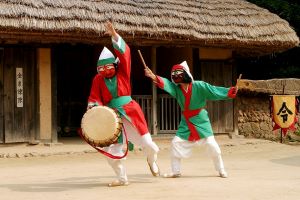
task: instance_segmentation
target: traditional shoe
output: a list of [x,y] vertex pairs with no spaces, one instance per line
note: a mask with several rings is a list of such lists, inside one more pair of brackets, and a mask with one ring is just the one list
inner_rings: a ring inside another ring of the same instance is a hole
[[170,174],[167,173],[162,176],[165,178],[177,178],[181,177],[181,176],[180,172],[179,174],[169,173]]
[[154,171],[153,166],[149,163],[148,159],[147,162],[149,166],[151,172],[154,177],[159,177],[160,175],[160,171],[158,166],[156,162],[153,163],[155,164],[157,168],[157,172]]
[[124,181],[116,180],[108,184],[109,187],[126,186],[130,185],[129,184],[129,182],[128,181]]
[[225,171],[221,171],[220,173],[219,171],[219,176],[222,178],[227,178],[228,176],[228,175]]

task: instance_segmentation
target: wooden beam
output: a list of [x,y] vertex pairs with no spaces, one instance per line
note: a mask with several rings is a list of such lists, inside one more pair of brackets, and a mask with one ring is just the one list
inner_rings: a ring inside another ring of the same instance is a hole
[[0,48],[0,103],[1,101],[0,108],[0,143],[4,143],[4,102],[4,78],[3,57],[4,52],[3,48]]
[[37,57],[39,76],[38,74],[39,80],[39,103],[40,117],[39,115],[40,121],[40,140],[44,142],[53,142],[52,133],[52,107],[51,78],[51,49],[49,48],[39,48],[38,50]]
[[[152,100],[152,117],[153,121],[152,125],[153,135],[157,135],[158,131],[157,111],[157,88],[155,84],[153,82],[152,84],[152,95],[153,99]],[[156,68],[157,70],[156,61],[157,57],[156,56],[156,47],[152,46],[151,49],[151,64],[153,73],[156,74]]]
[[[52,129],[51,133],[52,143],[56,143],[58,142],[57,135],[57,65],[53,65],[51,64],[51,83],[52,104],[51,104],[52,106]],[[50,58],[51,60],[51,56],[50,54]]]

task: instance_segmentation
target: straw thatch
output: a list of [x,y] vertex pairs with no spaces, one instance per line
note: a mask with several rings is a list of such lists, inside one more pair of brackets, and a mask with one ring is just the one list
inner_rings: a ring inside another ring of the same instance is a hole
[[113,19],[116,28],[127,41],[139,45],[183,45],[231,48],[239,53],[248,53],[262,54],[282,51],[299,45],[299,39],[294,31],[286,21],[264,9],[243,0],[123,0],[1,0],[0,5],[0,39],[1,43],[26,42],[41,42],[48,43],[59,42],[96,44],[108,40],[105,36],[103,23],[108,19]]

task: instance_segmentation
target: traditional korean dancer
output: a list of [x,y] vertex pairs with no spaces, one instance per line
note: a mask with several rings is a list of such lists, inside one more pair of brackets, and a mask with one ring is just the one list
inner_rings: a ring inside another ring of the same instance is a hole
[[[130,48],[115,30],[111,22],[107,22],[105,25],[106,29],[106,33],[112,37],[112,45],[117,56],[116,60],[112,53],[108,48],[104,47],[100,55],[97,65],[97,70],[98,74],[94,77],[89,98],[88,99],[88,110],[94,106],[104,105],[114,109],[121,115],[125,130],[128,136],[128,140],[134,144],[143,148],[147,157],[147,161],[153,176],[159,176],[159,169],[156,162],[159,149],[157,145],[152,140],[152,138],[148,130],[147,124],[143,113],[138,103],[131,98],[130,72],[131,68],[131,57]],[[107,158],[108,162],[115,172],[117,176],[117,180],[113,181],[109,186],[121,186],[129,184],[126,171],[123,165],[123,159],[115,159]],[[122,144],[118,143],[119,144],[113,144],[107,148],[107,152],[116,155],[123,155]]]
[[156,75],[147,67],[145,67],[145,75],[150,78],[160,88],[164,90],[176,99],[182,111],[181,120],[176,135],[173,139],[171,145],[171,164],[172,172],[162,176],[172,178],[181,177],[181,159],[190,157],[192,153],[192,148],[198,145],[204,145],[213,161],[215,168],[218,172],[220,177],[226,178],[227,176],[221,154],[220,148],[214,137],[213,132],[207,111],[205,110],[206,100],[223,100],[233,98],[235,98],[237,91],[237,87],[233,87],[229,88],[213,86],[203,81],[194,81],[186,61],[185,61],[180,64],[174,65],[171,71],[171,77],[172,81]]

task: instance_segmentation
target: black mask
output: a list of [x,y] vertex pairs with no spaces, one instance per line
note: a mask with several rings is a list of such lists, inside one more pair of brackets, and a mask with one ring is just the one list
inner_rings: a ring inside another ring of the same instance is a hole
[[183,78],[183,83],[188,83],[192,82],[192,80],[190,76],[188,75],[186,71],[184,71]]
[[180,72],[182,72],[183,73],[176,73],[177,71],[177,70],[173,72],[172,71],[171,76],[172,80],[176,83],[189,83],[193,80],[191,78],[187,73],[187,72],[183,70],[181,71],[180,69]]

